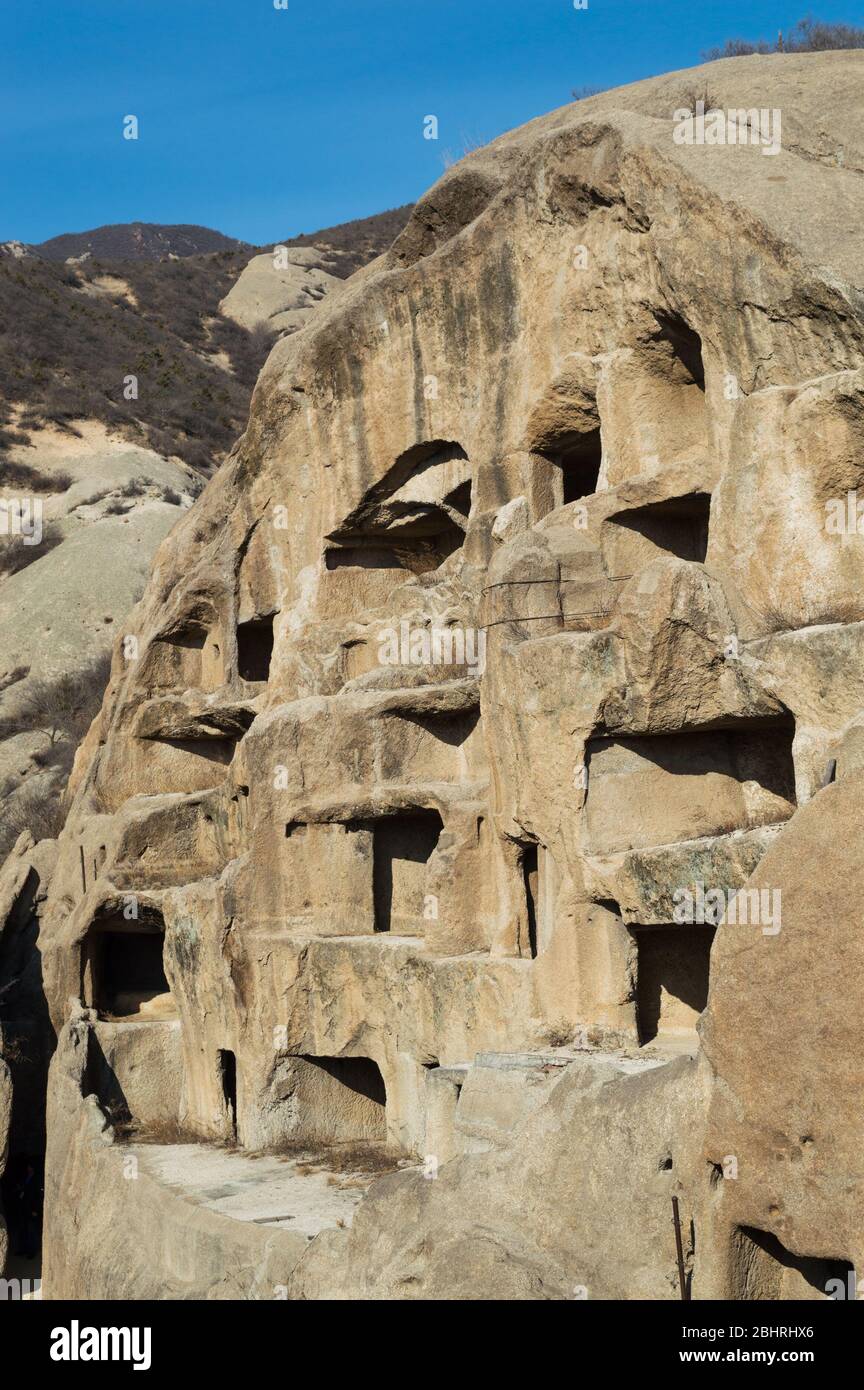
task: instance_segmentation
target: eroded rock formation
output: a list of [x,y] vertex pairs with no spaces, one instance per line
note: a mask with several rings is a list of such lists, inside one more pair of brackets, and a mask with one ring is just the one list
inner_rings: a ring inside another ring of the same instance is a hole
[[[862,566],[860,542],[826,529],[826,504],[857,488],[864,469],[861,55],[735,59],[593,98],[534,122],[462,161],[418,205],[394,247],[271,353],[235,454],[159,550],[148,589],[117,645],[106,704],[80,753],[41,938],[46,986],[57,1036],[48,1107],[46,1293],[73,1297],[678,1298],[671,1197],[677,1196],[694,1298],[816,1297],[864,1261],[858,1044],[859,873],[851,847],[860,813]],[[713,107],[782,109],[782,150],[676,144],[673,113],[706,95]],[[351,1213],[309,1203],[309,1169],[364,1172],[374,1151],[394,1166]],[[283,1207],[240,1208],[247,1152],[286,1155]],[[227,1144],[218,1187],[195,1186],[194,1162]]]
[[326,295],[341,288],[342,281],[327,268],[339,263],[321,247],[283,247],[252,257],[219,307],[222,314],[250,330],[261,326],[282,332],[295,331],[304,325],[310,314]]

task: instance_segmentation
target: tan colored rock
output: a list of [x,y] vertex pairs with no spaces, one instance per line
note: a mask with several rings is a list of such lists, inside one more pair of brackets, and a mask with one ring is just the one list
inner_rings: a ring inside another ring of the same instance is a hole
[[[733,1157],[736,1179],[719,1184],[711,1221],[720,1238],[739,1228],[769,1232],[796,1256],[862,1269],[864,1227],[861,1119],[857,1105],[846,1103],[862,1086],[857,1010],[853,1005],[862,975],[861,872],[854,847],[862,818],[864,778],[859,770],[815,795],[768,852],[748,882],[746,892],[779,898],[779,920],[767,930],[749,914],[743,923],[720,929],[712,965],[715,981],[702,1029],[706,1061],[722,1083],[713,1088],[705,1153],[718,1165]],[[806,1281],[803,1290],[750,1296],[814,1297]],[[743,1257],[735,1261],[735,1278],[744,1279]]]
[[303,326],[310,313],[327,296],[340,288],[343,282],[322,267],[329,259],[314,247],[283,248],[281,257],[277,246],[274,251],[252,257],[219,306],[220,313],[249,330],[262,326],[283,332],[296,330]]
[[[858,788],[860,541],[826,528],[827,504],[857,487],[862,467],[862,53],[737,59],[588,99],[504,136],[454,168],[419,204],[393,248],[275,347],[256,387],[247,431],[200,501],[159,550],[145,595],[126,626],[134,655],[116,646],[107,700],[78,758],[41,941],[48,1001],[59,1040],[49,1095],[47,1289],[56,1298],[104,1291],[93,1263],[115,1220],[136,1211],[108,1263],[116,1291],[150,1297],[164,1250],[164,1296],[256,1298],[273,1278],[294,1298],[678,1298],[671,1197],[680,1201],[694,1298],[828,1297],[828,1281],[862,1254],[854,1022],[859,1014],[852,859]],[[275,1212],[202,1211],[188,1164],[220,1142],[234,1147],[238,1180],[253,1152],[291,1159],[287,1214],[307,1221],[308,1247],[288,1238]],[[676,144],[673,113],[705,91],[721,106],[782,108],[783,149]],[[360,1164],[386,1174],[337,1221],[305,1179]],[[181,1278],[167,1224],[183,1212],[197,1233]],[[138,1146],[151,1153],[141,1198],[116,1173]],[[828,758],[842,780],[817,791]]]

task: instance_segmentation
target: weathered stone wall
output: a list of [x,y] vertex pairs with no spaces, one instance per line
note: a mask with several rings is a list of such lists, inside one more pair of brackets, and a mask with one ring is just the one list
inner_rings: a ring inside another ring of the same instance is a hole
[[[861,719],[862,548],[826,527],[826,509],[864,476],[864,324],[861,317],[861,55],[749,58],[710,66],[711,97],[723,107],[783,107],[783,150],[676,145],[671,114],[704,91],[704,73],[677,74],[576,104],[504,137],[457,166],[421,201],[394,247],[272,353],[255,392],[248,430],[201,500],[160,549],[146,595],[118,641],[106,704],[79,756],[43,937],[47,991],[62,1046],[50,1104],[48,1290],[105,1288],[89,1206],[98,1152],[84,1122],[109,1106],[104,1070],[62,1060],[117,1025],[110,1000],[140,999],[130,1018],[144,1059],[180,1030],[165,1097],[178,1133],[277,1152],[300,1138],[377,1140],[416,1165],[379,1181],[347,1230],[323,1229],[289,1273],[291,1297],[676,1298],[671,1196],[679,1196],[694,1297],[823,1296],[825,1275],[859,1256],[861,1218],[846,1196],[859,1178],[856,1071],[846,1019],[857,1016],[857,975],[844,967],[842,848],[835,828],[852,797]],[[736,921],[703,914],[701,893],[728,900],[747,885],[768,891],[768,911]],[[146,1083],[127,1094],[128,1120],[142,1131],[165,1125]],[[187,1285],[225,1295],[215,1253]],[[137,1186],[114,1184],[109,1207],[141,1216]],[[837,879],[833,898],[818,889],[822,836]],[[354,1100],[340,1107],[337,1078],[353,1077]],[[111,1256],[112,1281],[124,1292],[123,1260]],[[820,792],[830,758],[842,784]],[[843,1021],[822,1036],[822,1010]]]
[[[269,1226],[229,1220],[189,1202],[152,1177],[116,1138],[93,1094],[82,1102],[88,1047],[88,1029],[73,1021],[60,1037],[52,1071],[45,1221],[43,1244],[43,1297],[82,1299],[192,1299],[277,1298],[306,1244],[305,1239]],[[74,1193],[74,1209],[68,1199]]]

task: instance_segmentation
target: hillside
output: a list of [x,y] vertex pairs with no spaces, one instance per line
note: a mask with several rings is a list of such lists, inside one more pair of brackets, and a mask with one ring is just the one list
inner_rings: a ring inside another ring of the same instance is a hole
[[[245,424],[252,387],[275,335],[264,328],[244,327],[221,314],[219,306],[257,250],[204,229],[151,227],[147,245],[180,245],[173,232],[205,233],[226,243],[226,249],[162,259],[149,255],[124,260],[98,255],[72,265],[8,242],[0,259],[0,482],[9,478],[9,448],[27,444],[46,425],[73,429],[76,419],[97,420],[127,439],[165,456],[174,455],[207,475],[220,462]],[[332,277],[343,279],[386,249],[408,218],[410,207],[288,240],[284,245],[315,248],[318,254],[304,257]],[[123,228],[105,228],[79,235],[97,241],[102,232],[124,232],[124,245],[143,223]],[[137,399],[125,399],[126,378],[137,377]],[[73,250],[74,234],[43,245]]]
[[[388,249],[407,223],[413,208],[413,204],[408,204],[365,218],[350,221],[307,234],[301,234],[285,241],[286,246],[311,246],[326,247],[340,254],[343,275],[349,274]],[[334,269],[333,274],[341,273]]]
[[[0,425],[0,447],[27,443],[34,432],[48,425],[68,426],[76,419],[95,419],[164,455],[175,454],[205,472],[224,455],[244,421],[252,386],[267,346],[218,316],[218,300],[234,278],[230,269],[219,263],[218,256],[159,262],[88,262],[76,268],[32,257],[0,260]],[[124,400],[124,378],[137,376],[138,399]]]

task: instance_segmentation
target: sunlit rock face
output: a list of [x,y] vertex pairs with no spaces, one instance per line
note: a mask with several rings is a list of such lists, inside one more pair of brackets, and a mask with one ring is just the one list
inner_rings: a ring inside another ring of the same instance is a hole
[[[735,59],[595,97],[533,122],[462,161],[419,204],[393,248],[273,351],[255,391],[248,428],[225,467],[159,550],[145,596],[116,644],[110,691],[78,759],[42,935],[44,975],[58,1041],[49,1093],[46,1284],[52,1295],[267,1297],[270,1284],[293,1298],[678,1298],[680,1275],[697,1298],[819,1297],[861,1259],[859,1069],[846,1021],[859,1016],[860,972],[848,967],[859,897],[842,828],[859,773],[864,572],[860,539],[835,524],[864,467],[860,54]],[[315,1155],[334,1174],[391,1166],[354,1210],[323,1206],[312,1225],[301,1163],[279,1217],[210,1209],[178,1177],[184,1144]],[[782,110],[782,145],[681,143],[675,130],[708,84],[712,107]],[[200,1235],[182,1257],[167,1232],[184,1200]],[[123,1183],[130,1133],[165,1148]],[[677,1269],[671,1198],[680,1204],[685,1268]],[[830,868],[831,894],[812,887]]]

